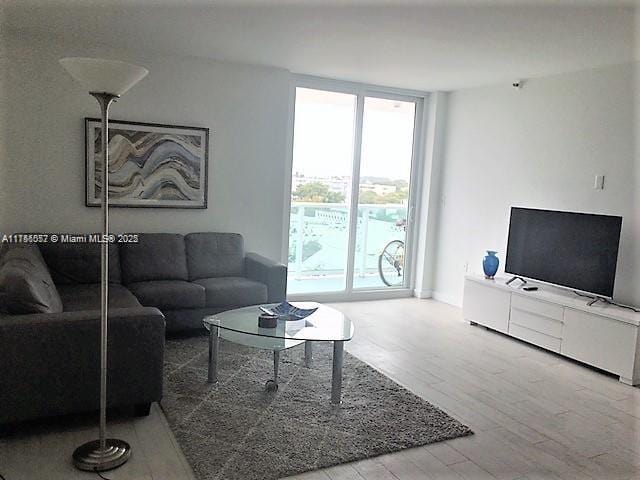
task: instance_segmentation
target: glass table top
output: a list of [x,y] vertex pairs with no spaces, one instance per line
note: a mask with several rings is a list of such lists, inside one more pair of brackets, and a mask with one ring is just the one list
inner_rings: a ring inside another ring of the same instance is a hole
[[[250,344],[259,348],[289,348],[305,341],[347,341],[351,339],[354,333],[354,327],[352,323],[344,314],[333,308],[313,302],[293,302],[294,305],[300,308],[317,308],[318,310],[304,319],[292,321],[279,320],[276,328],[262,328],[258,326],[258,317],[261,312],[258,305],[251,306],[232,310],[205,317],[203,323],[209,330],[213,325],[222,329],[221,336],[237,343]],[[268,306],[274,306],[278,304],[269,304]],[[275,342],[271,340],[279,340]]]

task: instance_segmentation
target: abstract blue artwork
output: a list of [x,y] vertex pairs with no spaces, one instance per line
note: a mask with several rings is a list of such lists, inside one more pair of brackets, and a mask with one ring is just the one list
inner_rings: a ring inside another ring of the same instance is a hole
[[[109,126],[109,206],[117,207],[207,208],[207,181],[209,132],[208,128],[176,126],[120,121],[110,121]],[[99,119],[85,118],[86,160],[86,206],[99,206],[102,186],[102,168],[101,123]]]

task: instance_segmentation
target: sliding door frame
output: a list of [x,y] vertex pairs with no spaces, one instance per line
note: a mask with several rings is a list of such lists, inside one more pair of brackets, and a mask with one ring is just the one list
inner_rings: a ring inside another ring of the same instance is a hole
[[[349,231],[345,290],[336,292],[321,292],[306,294],[291,294],[286,298],[293,300],[345,301],[354,300],[397,298],[413,296],[415,280],[418,227],[416,223],[420,216],[418,210],[422,193],[421,181],[424,165],[426,126],[424,122],[429,93],[425,92],[387,87],[294,74],[290,83],[290,96],[287,141],[287,157],[285,169],[285,186],[284,190],[282,263],[288,264],[291,200],[291,190],[295,117],[296,88],[304,88],[356,95],[351,195],[349,207]],[[354,289],[355,251],[356,244],[360,171],[364,109],[364,102],[366,97],[378,98],[409,102],[415,102],[415,109],[412,158],[411,164],[405,245],[409,247],[405,252],[405,272],[409,273],[405,278],[403,286],[395,288],[382,288],[378,287]]]

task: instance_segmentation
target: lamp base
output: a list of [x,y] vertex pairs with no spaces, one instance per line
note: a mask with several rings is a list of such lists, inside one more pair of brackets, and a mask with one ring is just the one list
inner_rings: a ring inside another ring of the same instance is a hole
[[106,439],[105,449],[101,449],[99,440],[92,441],[84,444],[77,448],[73,454],[73,462],[75,467],[81,470],[94,472],[114,469],[124,464],[131,457],[131,447],[127,442],[116,439]]

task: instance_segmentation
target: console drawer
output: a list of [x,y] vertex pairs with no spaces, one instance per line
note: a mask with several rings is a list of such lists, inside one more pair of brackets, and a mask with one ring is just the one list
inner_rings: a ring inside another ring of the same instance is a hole
[[562,338],[563,322],[558,320],[517,309],[512,305],[510,319],[510,327],[509,331],[511,332],[511,325],[516,325],[550,336],[560,339]]
[[538,332],[516,324],[510,324],[509,330],[509,334],[514,337],[560,354],[561,344],[561,340],[557,338]]
[[563,321],[564,314],[564,310],[563,306],[543,301],[517,294],[513,294],[511,304],[512,308],[557,320],[558,321]]

